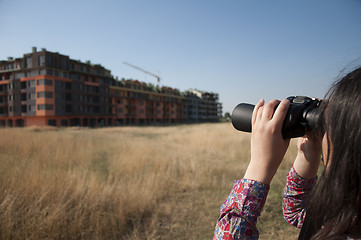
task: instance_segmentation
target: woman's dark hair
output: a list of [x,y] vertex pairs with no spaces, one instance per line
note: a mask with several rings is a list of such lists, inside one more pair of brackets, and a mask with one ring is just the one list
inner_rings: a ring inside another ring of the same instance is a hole
[[347,237],[361,238],[361,68],[358,68],[334,83],[326,96],[328,100],[327,106],[324,112],[324,118],[327,134],[328,150],[328,157],[324,160],[326,163],[325,169],[318,181],[311,194],[307,212],[311,214],[310,216],[314,226],[315,233],[312,239],[344,239]]

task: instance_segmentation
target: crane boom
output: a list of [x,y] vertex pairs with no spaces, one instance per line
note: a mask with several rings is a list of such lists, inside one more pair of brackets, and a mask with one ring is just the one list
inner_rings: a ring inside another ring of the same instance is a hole
[[136,69],[152,76],[157,78],[158,86],[160,83],[160,77],[157,75],[143,69],[139,67],[134,65],[127,62],[123,62],[124,64]]

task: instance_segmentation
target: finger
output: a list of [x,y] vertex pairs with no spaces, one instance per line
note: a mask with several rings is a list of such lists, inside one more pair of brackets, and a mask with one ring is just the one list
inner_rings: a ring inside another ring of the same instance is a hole
[[254,125],[257,118],[258,113],[260,108],[264,105],[264,99],[260,99],[260,100],[256,105],[253,111],[252,116],[252,125]]
[[256,121],[257,122],[261,122],[262,116],[263,116],[264,106],[261,106],[258,110],[256,118],[255,122]]
[[307,141],[307,139],[304,135],[303,137],[299,137],[297,141],[297,146],[299,150],[303,144]]
[[278,106],[274,114],[273,119],[273,120],[277,122],[277,127],[278,127],[282,128],[283,122],[285,118],[290,105],[290,101],[287,99],[285,99],[281,101],[281,102]]
[[265,117],[268,119],[272,119],[272,118],[274,114],[275,108],[280,102],[279,100],[273,100],[271,101],[265,105],[263,115]]

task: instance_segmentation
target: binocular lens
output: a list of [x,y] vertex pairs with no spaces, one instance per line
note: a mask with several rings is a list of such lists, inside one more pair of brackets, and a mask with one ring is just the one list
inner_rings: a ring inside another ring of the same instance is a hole
[[239,103],[235,108],[232,113],[232,123],[235,129],[240,130],[238,131],[251,132],[252,130],[252,125],[251,121],[252,119],[252,115],[255,105],[244,103]]

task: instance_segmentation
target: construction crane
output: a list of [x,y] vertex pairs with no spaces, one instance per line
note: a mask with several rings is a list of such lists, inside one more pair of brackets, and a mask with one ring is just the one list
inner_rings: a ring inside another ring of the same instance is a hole
[[157,78],[157,81],[159,87],[160,81],[160,77],[157,75],[143,69],[139,67],[129,63],[125,62],[122,63],[138,70],[150,75]]

